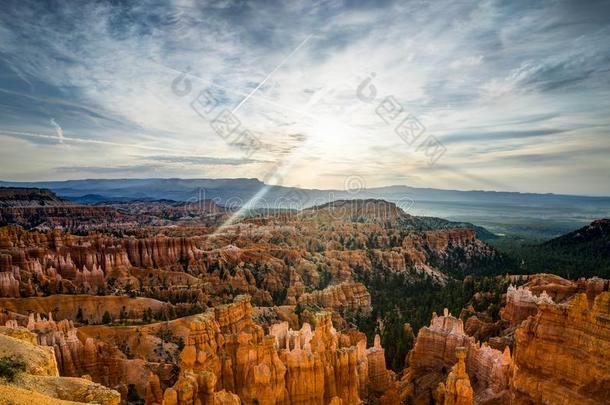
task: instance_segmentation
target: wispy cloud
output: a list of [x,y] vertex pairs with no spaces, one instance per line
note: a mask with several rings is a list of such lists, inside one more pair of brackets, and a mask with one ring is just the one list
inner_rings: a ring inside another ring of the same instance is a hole
[[232,166],[264,162],[260,160],[239,158],[240,159],[219,158],[204,156],[174,155],[158,155],[146,157],[150,160],[169,163],[181,163],[199,165],[225,165]]
[[141,165],[121,165],[113,167],[95,166],[60,166],[55,168],[56,171],[60,173],[70,174],[70,175],[86,173],[89,174],[93,174],[112,175],[119,174],[123,175],[128,174],[137,174],[148,173],[151,171],[157,170],[162,168],[162,166],[153,164],[145,164]]
[[[91,2],[79,5],[57,4],[52,8],[39,1],[7,0],[0,15],[0,130],[13,141],[3,142],[1,170],[17,179],[43,175],[53,178],[92,174],[113,176],[134,167],[130,174],[204,175],[215,177],[265,177],[272,162],[291,160],[284,176],[285,183],[313,187],[341,187],[345,178],[357,172],[367,174],[367,186],[387,185],[402,180],[416,186],[483,188],[497,185],[525,191],[610,192],[610,179],[590,181],[592,169],[604,174],[610,167],[609,158],[593,152],[588,161],[566,152],[580,141],[583,150],[601,150],[608,142],[610,122],[609,24],[610,6],[602,0],[583,3],[565,0],[536,2],[423,2],[385,1],[374,5],[342,1],[302,2],[204,2],[150,0],[138,3]],[[393,95],[449,148],[440,167],[431,171],[375,113],[375,105],[364,105],[354,95],[359,82],[374,71],[379,97]],[[203,88],[210,88],[222,108],[235,109],[242,126],[260,138],[263,147],[244,160],[238,145],[225,142],[189,105]],[[188,67],[193,91],[182,99],[171,92],[171,82]],[[8,166],[13,156],[39,161],[21,175]],[[527,165],[538,157],[547,182],[531,180]],[[62,144],[75,146],[52,160],[47,157],[48,149]],[[567,173],[574,183],[561,180]]]

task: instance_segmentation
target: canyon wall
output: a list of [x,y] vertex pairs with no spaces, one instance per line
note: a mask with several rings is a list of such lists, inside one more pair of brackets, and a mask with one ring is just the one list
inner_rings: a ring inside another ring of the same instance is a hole
[[433,315],[430,326],[421,328],[417,336],[414,346],[407,359],[407,368],[403,374],[401,381],[401,392],[402,398],[410,398],[416,403],[433,403],[436,390],[445,379],[449,370],[458,362],[458,348],[462,348],[467,355],[466,360],[466,371],[468,375],[475,378],[473,385],[474,394],[478,403],[504,403],[508,400],[511,357],[508,347],[504,352],[489,347],[486,343],[481,344],[471,337],[465,334],[462,321],[454,317],[446,310],[442,316]]
[[[462,321],[445,312],[443,316],[433,316],[430,326],[421,329],[407,360],[407,367],[400,381],[400,398],[412,400],[416,404],[434,403],[519,404],[596,404],[609,403],[610,379],[610,294],[607,280],[597,279],[570,281],[547,275],[537,275],[521,288],[509,287],[506,297],[507,303],[500,313],[506,329],[503,333],[514,334],[514,349],[512,355],[508,346],[498,350],[465,334]],[[456,354],[464,352],[464,368]],[[468,390],[472,390],[472,398],[468,400]]]
[[[252,321],[252,309],[249,297],[239,296],[232,304],[217,307],[201,315],[195,316],[190,325],[190,332],[181,355],[181,369],[178,381],[163,393],[163,404],[191,404],[193,399],[199,399],[202,404],[215,403],[221,400],[235,401],[235,394],[244,404],[325,404],[341,401],[345,404],[359,404],[370,395],[387,395],[389,390],[396,389],[393,377],[385,368],[383,353],[378,338],[371,349],[366,349],[366,338],[361,333],[345,334],[336,331],[332,325],[330,312],[317,313],[315,329],[305,322],[300,330],[291,330],[287,322],[271,325],[267,336],[261,327]],[[160,394],[156,386],[157,377],[152,376],[147,389],[148,404],[158,403]]]
[[130,319],[141,319],[149,309],[156,313],[167,313],[173,306],[172,304],[148,298],[141,297],[133,298],[125,296],[102,296],[80,295],[54,295],[46,297],[10,298],[0,298],[0,308],[24,315],[31,313],[47,314],[52,313],[55,319],[65,319],[82,322],[85,320],[91,323],[101,323],[106,311],[112,320],[121,318]]
[[[377,337],[369,349],[364,335],[336,322],[337,312],[371,313],[371,296],[356,276],[369,276],[375,271],[401,273],[410,278],[425,272],[441,284],[448,277],[430,263],[463,264],[494,255],[489,248],[477,240],[471,230],[429,231],[403,235],[386,231],[376,223],[353,224],[335,224],[326,228],[305,225],[297,231],[292,226],[235,228],[210,237],[190,236],[151,234],[140,237],[119,237],[95,234],[79,237],[59,232],[28,232],[12,227],[0,229],[0,291],[3,323],[10,314],[35,335],[37,345],[51,347],[61,375],[79,377],[85,375],[126,395],[132,390],[151,404],[233,403],[258,404],[399,403],[399,397],[419,403],[440,402],[450,404],[604,403],[609,388],[609,314],[608,280],[596,279],[570,281],[549,275],[533,275],[525,286],[509,288],[499,320],[469,318],[466,323],[445,312],[419,331],[399,384],[385,365],[384,351]],[[169,314],[180,306],[166,302],[170,298],[197,305],[202,314],[165,323],[141,324],[149,311]],[[131,326],[78,326],[102,321],[106,312],[111,320],[130,320]],[[264,321],[254,323],[252,301],[270,305],[256,312]],[[230,300],[239,291],[252,292],[253,300],[240,295],[229,305],[217,305]],[[295,313],[297,303],[307,308],[309,323]],[[163,300],[136,296],[140,294],[157,294]],[[485,330],[477,335],[481,342],[465,332]]]
[[[35,342],[42,348],[50,348],[54,358],[54,363],[59,375],[70,377],[79,377],[84,376],[107,387],[111,387],[121,393],[124,399],[127,394],[130,384],[144,398],[148,375],[152,369],[166,383],[171,380],[172,367],[171,362],[163,358],[153,358],[145,352],[155,353],[154,346],[139,352],[141,358],[134,358],[128,347],[117,340],[111,345],[109,339],[99,340],[100,334],[96,333],[97,338],[81,333],[70,320],[54,321],[51,313],[46,318],[38,314],[31,313],[25,324],[25,328],[19,326],[19,322],[13,320],[6,322],[10,329],[29,331]],[[148,344],[159,340],[135,330],[135,338],[139,341],[154,340]],[[159,347],[167,351],[168,346],[164,344]],[[118,347],[122,347],[127,353],[122,352]],[[148,342],[142,342],[142,347],[146,346]]]
[[336,285],[330,286],[322,290],[316,290],[310,293],[305,293],[298,298],[298,304],[316,305],[340,313],[347,311],[355,313],[370,314],[371,310],[371,297],[365,286],[361,283],[351,283],[346,282]]
[[[447,275],[431,263],[440,263],[446,266],[468,267],[477,260],[493,259],[495,252],[476,238],[470,229],[453,229],[411,232],[403,234],[374,222],[345,223],[333,220],[327,227],[320,227],[317,221],[275,218],[267,224],[246,223],[225,229],[222,233],[212,234],[206,227],[140,227],[133,225],[127,228],[104,233],[89,232],[81,237],[56,229],[44,231],[26,231],[16,226],[0,227],[0,297],[21,297],[56,294],[106,294],[117,291],[126,294],[133,292],[164,300],[184,293],[195,294],[202,289],[192,285],[208,283],[213,298],[227,293],[220,288],[220,282],[234,290],[250,294],[257,303],[272,304],[287,289],[287,302],[291,304],[304,293],[305,287],[323,289],[332,278],[333,284],[354,283],[356,274],[371,274],[378,268],[406,274],[415,281],[426,274],[441,284],[447,280]],[[193,278],[185,286],[170,274],[156,274],[150,279],[141,270],[159,270],[189,273]],[[103,218],[105,214],[90,212],[82,215]],[[82,210],[97,208],[84,206]]]
[[[20,326],[13,321],[6,327],[0,327],[0,357],[9,357],[23,361],[25,368],[22,372],[18,372],[13,381],[1,381],[0,386],[0,398],[3,403],[26,404],[55,404],[78,403],[97,403],[103,405],[119,405],[121,398],[118,392],[84,378],[60,377],[59,370],[54,351],[51,347],[39,345],[36,341],[37,335]],[[10,398],[10,402],[3,401]]]
[[538,403],[543,404],[597,404],[608,403],[610,390],[610,292],[601,292],[591,302],[585,293],[577,294],[566,304],[541,303],[536,314],[523,322],[516,332],[514,356],[514,373],[512,377],[514,404]]

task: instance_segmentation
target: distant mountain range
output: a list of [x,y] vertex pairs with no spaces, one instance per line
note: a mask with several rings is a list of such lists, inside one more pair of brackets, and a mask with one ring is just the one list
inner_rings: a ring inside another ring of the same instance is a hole
[[299,197],[306,207],[338,199],[356,199],[378,198],[394,201],[402,200],[405,205],[412,201],[428,201],[494,203],[519,204],[572,203],[585,200],[596,203],[610,203],[610,197],[591,197],[570,195],[485,191],[467,191],[420,188],[399,185],[355,190],[330,189],[326,190],[267,185],[257,179],[240,178],[234,179],[188,179],[172,178],[168,179],[152,178],[150,179],[91,179],[38,182],[18,182],[0,181],[1,187],[30,187],[50,189],[60,196],[74,200],[87,199],[92,202],[104,202],[122,200],[156,200],[165,199],[177,201],[186,201],[200,198],[203,192],[204,198],[217,199],[222,202],[232,199],[250,200],[262,190],[267,190],[257,198],[262,205],[263,198],[268,203],[288,204]]
[[354,190],[323,190],[267,185],[256,179],[164,179],[155,178],[151,179],[92,179],[39,182],[14,182],[0,181],[0,186],[47,188],[53,191],[59,196],[79,203],[90,204],[139,200],[168,200],[193,202],[211,198],[220,204],[232,207],[245,206],[256,208],[303,208],[340,199],[381,199],[395,203],[410,214],[445,218],[453,221],[474,223],[500,234],[509,233],[548,238],[571,231],[596,219],[610,216],[610,197],[594,197],[567,195],[485,191],[463,191],[401,186],[392,186]]

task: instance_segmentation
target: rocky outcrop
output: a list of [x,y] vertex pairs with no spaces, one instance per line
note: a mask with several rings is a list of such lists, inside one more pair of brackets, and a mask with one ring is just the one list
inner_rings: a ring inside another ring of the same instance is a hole
[[24,360],[26,367],[26,372],[36,375],[59,376],[59,371],[53,350],[51,348],[40,346],[36,343],[36,335],[23,328],[15,327],[12,325],[8,327],[0,327],[0,357],[14,357]]
[[[217,403],[222,398],[231,402],[234,394],[245,404],[327,404],[333,401],[352,404],[361,403],[370,390],[379,397],[395,387],[393,376],[386,370],[382,349],[377,338],[375,346],[367,350],[365,337],[361,334],[341,334],[332,327],[331,312],[322,312],[317,315],[315,329],[305,323],[300,330],[291,330],[287,322],[271,325],[267,336],[252,320],[252,308],[248,297],[239,296],[233,304],[217,307],[195,317],[190,325],[190,331],[181,358],[181,372],[177,383],[163,393],[164,403],[190,404],[189,400],[198,399],[203,403]],[[159,400],[156,377],[150,377],[147,389],[149,404]]]
[[366,339],[362,334],[346,335],[336,332],[332,326],[330,313],[322,312],[317,315],[316,327],[313,333],[309,324],[304,324],[300,331],[289,330],[287,323],[273,325],[269,333],[276,338],[276,344],[280,349],[280,357],[287,367],[287,380],[288,396],[291,404],[326,404],[335,398],[343,403],[358,404],[369,395],[373,397],[390,396],[397,390],[394,377],[386,368],[383,348],[377,335],[373,347],[366,349]]
[[[117,238],[95,234],[83,237],[77,237],[57,231],[47,232],[26,232],[16,227],[0,228],[0,274],[12,272],[18,277],[20,273],[27,273],[29,279],[33,278],[39,289],[56,294],[61,293],[88,293],[93,294],[105,291],[108,276],[116,277],[135,267],[144,268],[183,269],[185,265],[194,260],[196,253],[194,238],[156,236],[147,238]],[[0,295],[8,296],[14,293],[13,281],[4,281],[4,276],[0,280]]]
[[[533,276],[522,288],[509,287],[506,296],[507,302],[502,314],[505,329],[495,343],[499,343],[507,334],[514,335],[514,347],[513,356],[507,345],[500,351],[465,334],[461,320],[452,317],[446,311],[443,317],[434,316],[430,326],[421,329],[408,359],[408,366],[401,380],[401,398],[409,398],[416,403],[431,403],[435,397],[438,403],[455,403],[459,400],[479,404],[596,404],[607,403],[607,395],[610,390],[610,371],[608,367],[610,357],[610,295],[607,280],[596,278],[574,282],[545,274]],[[453,357],[457,347],[462,347],[465,354],[465,370],[470,381],[467,385],[464,373],[459,379],[453,371],[443,383],[447,370],[460,362]],[[469,393],[471,387],[472,399],[457,392]]]
[[500,315],[502,320],[510,326],[515,326],[519,324],[530,316],[536,314],[539,304],[544,303],[553,303],[553,301],[548,294],[544,291],[538,296],[532,293],[532,291],[527,287],[517,287],[509,286],[506,296],[506,305],[501,311]]
[[48,314],[52,312],[54,319],[67,319],[81,322],[85,320],[91,323],[101,323],[105,313],[108,312],[111,319],[141,319],[148,310],[157,313],[166,313],[173,308],[171,304],[148,298],[132,298],[124,296],[102,296],[80,295],[54,295],[47,297],[35,297],[14,299],[0,298],[0,308],[24,315],[32,313]]
[[20,287],[19,283],[19,279],[17,279],[12,271],[8,271],[6,272],[0,272],[0,297],[19,297],[20,293],[19,289]]
[[388,269],[393,272],[401,273],[407,271],[407,263],[405,260],[405,255],[401,251],[397,250],[391,250],[387,251],[374,249],[372,252],[373,258],[373,263],[377,266]]
[[371,298],[365,286],[361,283],[349,283],[345,282],[337,285],[330,286],[322,290],[317,290],[310,293],[306,293],[300,296],[298,300],[299,304],[317,305],[317,306],[341,313],[348,311],[355,313],[370,314],[371,310]]
[[148,267],[159,268],[178,263],[182,258],[191,259],[194,257],[194,247],[193,240],[188,238],[177,238],[155,237],[156,238],[136,239],[128,239],[123,241],[123,246],[127,253],[130,265],[136,267]]
[[341,335],[334,330],[331,319],[331,313],[325,312],[321,312],[317,316],[314,334],[310,343],[312,354],[317,355],[321,362],[324,370],[324,396],[325,402],[330,402],[334,397],[338,397],[347,403],[359,404],[361,400],[359,396],[358,359],[357,346],[351,346],[341,345]]
[[549,274],[536,274],[529,277],[527,283],[520,287],[509,286],[506,297],[506,304],[503,308],[500,313],[501,318],[508,327],[518,326],[521,322],[530,316],[535,315],[540,304],[564,303],[568,301],[576,294],[584,292],[591,301],[602,292],[608,290],[610,285],[610,281],[596,277],[587,279],[583,278],[576,281],[567,280],[555,275]]
[[420,329],[414,347],[408,357],[408,367],[405,371],[401,380],[401,398],[410,398],[417,403],[432,402],[437,388],[441,382],[445,381],[448,372],[458,361],[456,354],[461,346],[467,354],[466,361],[466,372],[476,380],[473,386],[474,394],[477,403],[504,403],[508,400],[511,365],[511,356],[507,347],[503,352],[489,347],[486,343],[481,344],[471,337],[465,334],[462,321],[452,316],[445,310],[444,316],[434,314],[430,326]]
[[198,398],[204,403],[210,403],[217,396],[227,397],[227,395],[216,392],[226,388],[247,403],[251,403],[256,400],[260,403],[268,403],[273,400],[284,401],[286,397],[286,390],[284,384],[285,367],[279,358],[275,349],[273,337],[265,337],[262,328],[251,321],[252,309],[249,297],[241,296],[232,304],[215,308],[195,318],[189,327],[191,331],[181,356],[182,367],[179,380],[173,388],[166,390],[164,397],[173,398],[175,393],[178,404],[186,404],[189,398]]
[[431,369],[447,368],[452,365],[458,360],[455,356],[457,347],[465,347],[469,346],[469,340],[467,335],[465,335],[462,321],[454,317],[446,310],[442,316],[433,315],[430,326],[421,328],[418,334],[412,351],[409,356],[409,363],[412,364],[415,371]]
[[6,396],[2,398],[11,398],[14,394],[16,403],[24,403],[24,397],[31,393],[41,403],[47,402],[52,403],[58,400],[81,402],[93,402],[105,405],[118,405],[120,401],[120,394],[99,384],[94,383],[87,379],[79,378],[59,377],[59,372],[53,349],[49,347],[39,345],[35,343],[36,335],[24,328],[11,324],[8,328],[0,326],[0,357],[11,357],[23,361],[25,365],[25,371],[18,374],[14,382],[1,386],[0,391]]
[[525,320],[515,333],[514,372],[512,377],[514,404],[538,403],[543,404],[594,404],[607,403],[610,386],[610,371],[608,367],[610,363],[610,292],[601,292],[591,303],[585,293],[577,294],[566,304],[541,303],[535,315]]
[[435,398],[437,404],[452,405],[474,405],[474,399],[473,391],[467,371],[465,361],[467,349],[463,347],[459,347],[456,352],[457,362],[452,368],[445,383],[440,383],[437,389]]
[[368,388],[373,392],[380,395],[384,393],[390,389],[394,389],[393,384],[394,379],[389,370],[386,369],[385,356],[384,350],[381,346],[380,336],[376,335],[374,339],[374,345],[366,351],[368,371]]
[[[46,317],[31,313],[26,321],[7,321],[8,331],[27,330],[38,345],[50,348],[55,357],[58,370],[61,376],[78,377],[85,375],[91,380],[113,388],[118,391],[125,397],[130,390],[132,397],[136,394],[143,398],[146,394],[147,379],[150,372],[154,371],[164,384],[168,384],[172,378],[173,359],[178,355],[177,345],[168,339],[180,340],[171,329],[159,324],[147,325],[141,329],[125,327],[121,328],[129,338],[125,340],[113,335],[112,327],[87,327],[85,332],[74,327],[73,322],[68,320],[54,321],[51,313]],[[178,334],[181,330],[181,323],[176,321],[171,324]],[[27,329],[18,326],[25,323]],[[137,354],[139,358],[132,358]]]
[[406,369],[401,380],[401,397],[406,398],[411,398],[417,403],[432,402],[434,391],[441,382],[445,380],[446,374],[457,360],[455,356],[457,347],[466,347],[470,346],[470,341],[464,333],[462,321],[451,316],[446,309],[444,315],[439,317],[434,313],[430,326],[421,328],[418,334],[413,348],[408,356]]
[[[196,355],[196,351],[193,346],[189,346],[182,351],[181,360],[181,368],[180,375],[174,386],[167,389],[164,394],[161,403],[164,405],[191,405],[195,404],[208,405],[217,405],[221,404],[232,405],[239,405],[241,402],[237,395],[224,391],[215,392],[217,378],[215,374],[209,371],[202,371],[196,372],[194,369],[197,360]],[[151,393],[147,398],[147,405],[157,403],[160,398],[152,395],[157,390],[155,378],[151,377],[149,380],[149,388],[147,391]]]

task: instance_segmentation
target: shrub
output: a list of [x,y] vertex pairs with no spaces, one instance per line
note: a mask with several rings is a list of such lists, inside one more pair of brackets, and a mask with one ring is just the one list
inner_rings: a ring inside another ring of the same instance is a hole
[[16,375],[19,372],[25,371],[25,363],[23,360],[12,357],[2,357],[0,360],[0,378],[4,379],[10,382],[14,381]]

